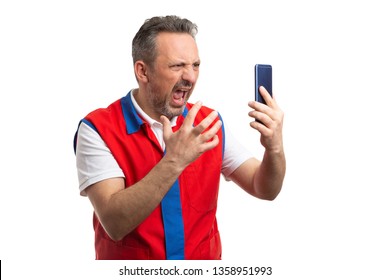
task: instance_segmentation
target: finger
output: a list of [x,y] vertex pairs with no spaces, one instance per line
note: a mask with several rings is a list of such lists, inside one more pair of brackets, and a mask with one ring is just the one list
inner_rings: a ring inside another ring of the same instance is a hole
[[249,116],[256,118],[257,113],[256,112],[267,114],[267,115],[272,116],[273,112],[273,108],[269,107],[269,106],[259,102],[254,101],[250,101],[248,104],[248,106],[255,110],[250,112],[249,111]]
[[270,107],[260,102],[254,101],[253,100],[248,102],[248,106],[255,110],[259,111],[263,111],[267,109],[268,108]]
[[269,131],[271,131],[266,125],[257,121],[252,121],[254,122],[250,122],[250,126],[254,129],[260,132],[261,135],[265,135],[269,133]]
[[212,127],[201,135],[201,140],[204,142],[208,141],[214,137],[215,137],[222,125],[222,121],[220,120],[218,120]]
[[218,114],[216,111],[213,111],[205,118],[194,128],[194,132],[198,135],[203,133],[215,120],[217,118]]
[[219,139],[218,135],[214,135],[210,141],[203,143],[201,149],[201,153],[203,153],[214,148],[218,145],[219,141]]
[[188,113],[185,119],[184,118],[183,126],[192,126],[194,122],[196,116],[198,112],[201,108],[202,107],[202,103],[203,102],[199,101],[197,102],[196,102],[188,112]]
[[263,112],[258,111],[254,110],[256,111],[251,111],[247,114],[251,117],[254,118],[259,122],[267,126],[270,126],[268,125],[271,121],[272,123],[272,119],[271,116]]
[[265,87],[262,86],[261,85],[259,90],[261,95],[266,103],[266,104],[270,106],[272,103],[273,99],[272,97]]

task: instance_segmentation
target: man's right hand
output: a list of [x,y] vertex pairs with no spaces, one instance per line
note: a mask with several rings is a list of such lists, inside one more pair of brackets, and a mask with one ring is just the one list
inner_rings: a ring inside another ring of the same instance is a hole
[[205,152],[212,149],[218,145],[219,141],[217,134],[223,123],[219,120],[209,129],[208,129],[213,123],[219,114],[215,110],[211,113],[195,127],[193,125],[196,115],[202,106],[202,102],[196,102],[189,111],[180,129],[173,133],[168,117],[162,116],[160,118],[163,125],[163,135],[166,147],[166,154],[165,159],[171,161],[177,167],[180,172],[188,165]]

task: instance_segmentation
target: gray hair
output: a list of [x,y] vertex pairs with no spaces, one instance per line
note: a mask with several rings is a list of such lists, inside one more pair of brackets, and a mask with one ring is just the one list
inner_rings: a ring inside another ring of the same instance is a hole
[[166,16],[164,17],[153,17],[146,20],[134,37],[132,43],[132,50],[133,62],[135,65],[135,62],[141,60],[148,64],[152,66],[155,59],[157,55],[156,48],[156,38],[158,34],[162,32],[181,33],[186,33],[190,35],[195,39],[197,32],[197,25],[193,23],[187,19],[176,16]]

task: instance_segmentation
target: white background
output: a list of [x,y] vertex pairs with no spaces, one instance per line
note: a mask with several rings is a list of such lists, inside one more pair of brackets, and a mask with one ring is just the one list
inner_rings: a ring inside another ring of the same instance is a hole
[[[0,5],[0,75],[1,135],[0,256],[4,279],[62,279],[76,278],[115,279],[122,264],[94,262],[92,210],[88,199],[80,197],[72,143],[78,121],[93,109],[106,106],[136,86],[132,68],[131,40],[145,19],[158,15],[174,14],[188,18],[199,25],[197,41],[202,61],[200,79],[191,101],[201,100],[207,105],[218,109],[229,127],[243,144],[260,158],[263,152],[257,134],[250,129],[247,103],[254,96],[253,67],[255,63],[273,64],[274,95],[285,113],[284,138],[288,166],[283,191],[274,202],[260,201],[250,197],[232,183],[223,182],[221,186],[218,216],[223,245],[223,260],[216,265],[264,265],[274,267],[273,279],[389,279],[390,244],[389,215],[389,134],[390,54],[389,31],[390,21],[388,4],[383,1],[129,1],[2,1]],[[211,266],[198,261],[197,266]]]

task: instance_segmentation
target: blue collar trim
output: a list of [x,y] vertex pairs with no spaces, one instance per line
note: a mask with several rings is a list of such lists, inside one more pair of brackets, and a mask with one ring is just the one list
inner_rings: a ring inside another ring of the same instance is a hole
[[[131,134],[137,132],[141,127],[144,123],[143,119],[139,116],[131,99],[131,92],[128,93],[128,94],[121,99],[121,105],[126,125],[126,130],[128,134]],[[188,112],[188,108],[186,107],[185,107],[181,117],[185,118],[187,116]]]
[[137,132],[143,124],[144,122],[139,116],[137,113],[133,103],[132,102],[130,94],[132,94],[129,92],[126,96],[121,99],[121,104],[122,110],[124,117],[125,120],[127,133],[130,134]]

